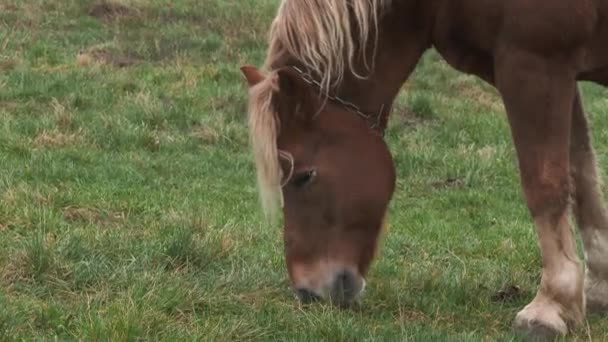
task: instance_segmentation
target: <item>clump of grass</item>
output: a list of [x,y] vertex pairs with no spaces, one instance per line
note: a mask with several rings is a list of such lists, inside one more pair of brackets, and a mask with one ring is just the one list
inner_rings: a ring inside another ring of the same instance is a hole
[[71,288],[75,290],[80,290],[93,287],[99,284],[112,275],[114,269],[117,265],[112,266],[112,261],[104,253],[108,253],[111,251],[100,251],[99,246],[95,246],[88,243],[79,235],[73,235],[60,249],[60,253],[63,258],[64,267],[71,271],[65,276],[66,280]]
[[418,94],[420,95],[415,95],[410,98],[408,102],[408,107],[411,113],[420,118],[425,119],[432,119],[436,117],[434,107],[432,101],[428,95],[422,94]]
[[199,246],[192,230],[187,228],[175,228],[164,238],[164,242],[162,248],[162,253],[166,258],[166,266],[172,269],[180,269],[188,267],[192,265],[197,266],[201,266],[208,261],[203,253],[203,249],[207,246]]
[[151,132],[147,132],[142,138],[142,143],[148,151],[153,152],[158,152],[161,148],[161,137],[160,137],[158,132],[152,131]]
[[45,276],[46,274],[50,272],[55,262],[54,250],[44,234],[40,233],[35,233],[25,243],[26,267],[29,275],[34,279],[39,280]]
[[7,336],[7,333],[11,327],[15,324],[9,309],[7,309],[11,307],[9,304],[8,298],[4,295],[3,291],[0,291],[0,335]]
[[34,313],[33,323],[37,329],[39,329],[51,335],[68,337],[71,323],[71,315],[64,308],[53,303],[40,306]]

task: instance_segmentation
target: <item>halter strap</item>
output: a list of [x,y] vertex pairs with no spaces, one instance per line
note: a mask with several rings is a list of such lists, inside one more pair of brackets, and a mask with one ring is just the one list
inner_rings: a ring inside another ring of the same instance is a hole
[[367,113],[361,110],[358,106],[353,103],[343,99],[336,95],[332,95],[327,91],[323,91],[323,88],[320,82],[316,80],[308,73],[296,66],[289,66],[300,75],[305,82],[317,88],[320,93],[328,99],[343,106],[348,110],[358,115],[366,121],[371,129],[377,132],[380,136],[384,136],[384,131],[381,127],[381,122],[385,106],[383,103],[377,113]]

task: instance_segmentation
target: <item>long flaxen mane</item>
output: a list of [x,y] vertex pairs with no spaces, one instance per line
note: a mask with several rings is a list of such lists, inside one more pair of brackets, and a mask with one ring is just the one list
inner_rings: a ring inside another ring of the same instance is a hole
[[349,72],[358,76],[358,72],[354,67],[354,62],[364,51],[373,32],[377,34],[378,23],[381,10],[387,6],[391,0],[283,0],[271,27],[269,47],[265,68],[270,73],[266,79],[250,89],[249,118],[250,137],[256,163],[258,183],[262,205],[265,213],[271,217],[275,216],[279,205],[282,201],[281,182],[283,177],[278,158],[287,155],[277,148],[280,123],[272,104],[272,97],[276,87],[276,73],[272,69],[276,61],[283,60],[288,56],[298,61],[310,72],[321,76],[322,90],[327,90],[341,82],[345,73]]

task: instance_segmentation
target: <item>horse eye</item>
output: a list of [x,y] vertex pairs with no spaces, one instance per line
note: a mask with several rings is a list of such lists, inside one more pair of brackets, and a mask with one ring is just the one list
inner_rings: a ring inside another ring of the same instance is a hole
[[316,170],[306,170],[308,171],[300,172],[294,175],[291,182],[297,188],[301,188],[309,184],[315,179],[316,175],[317,175]]

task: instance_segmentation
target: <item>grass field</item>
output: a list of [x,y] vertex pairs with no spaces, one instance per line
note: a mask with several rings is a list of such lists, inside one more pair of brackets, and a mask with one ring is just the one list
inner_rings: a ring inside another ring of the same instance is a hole
[[[259,209],[246,125],[246,87],[237,67],[246,63],[261,65],[265,54],[265,37],[278,0],[121,0],[112,6],[91,0],[1,0],[0,9],[0,339],[97,340],[127,341],[141,339],[184,340],[512,340],[511,323],[517,311],[533,298],[540,275],[540,258],[533,227],[522,198],[512,145],[502,106],[494,91],[473,78],[454,72],[434,53],[428,53],[398,99],[387,136],[398,167],[398,188],[390,210],[390,226],[369,277],[364,304],[353,310],[340,310],[321,305],[299,307],[288,286],[279,226],[267,226]],[[592,113],[597,152],[602,166],[608,169],[608,90],[584,83],[587,109]],[[587,326],[574,333],[577,340],[608,339],[608,319],[590,315]]]

